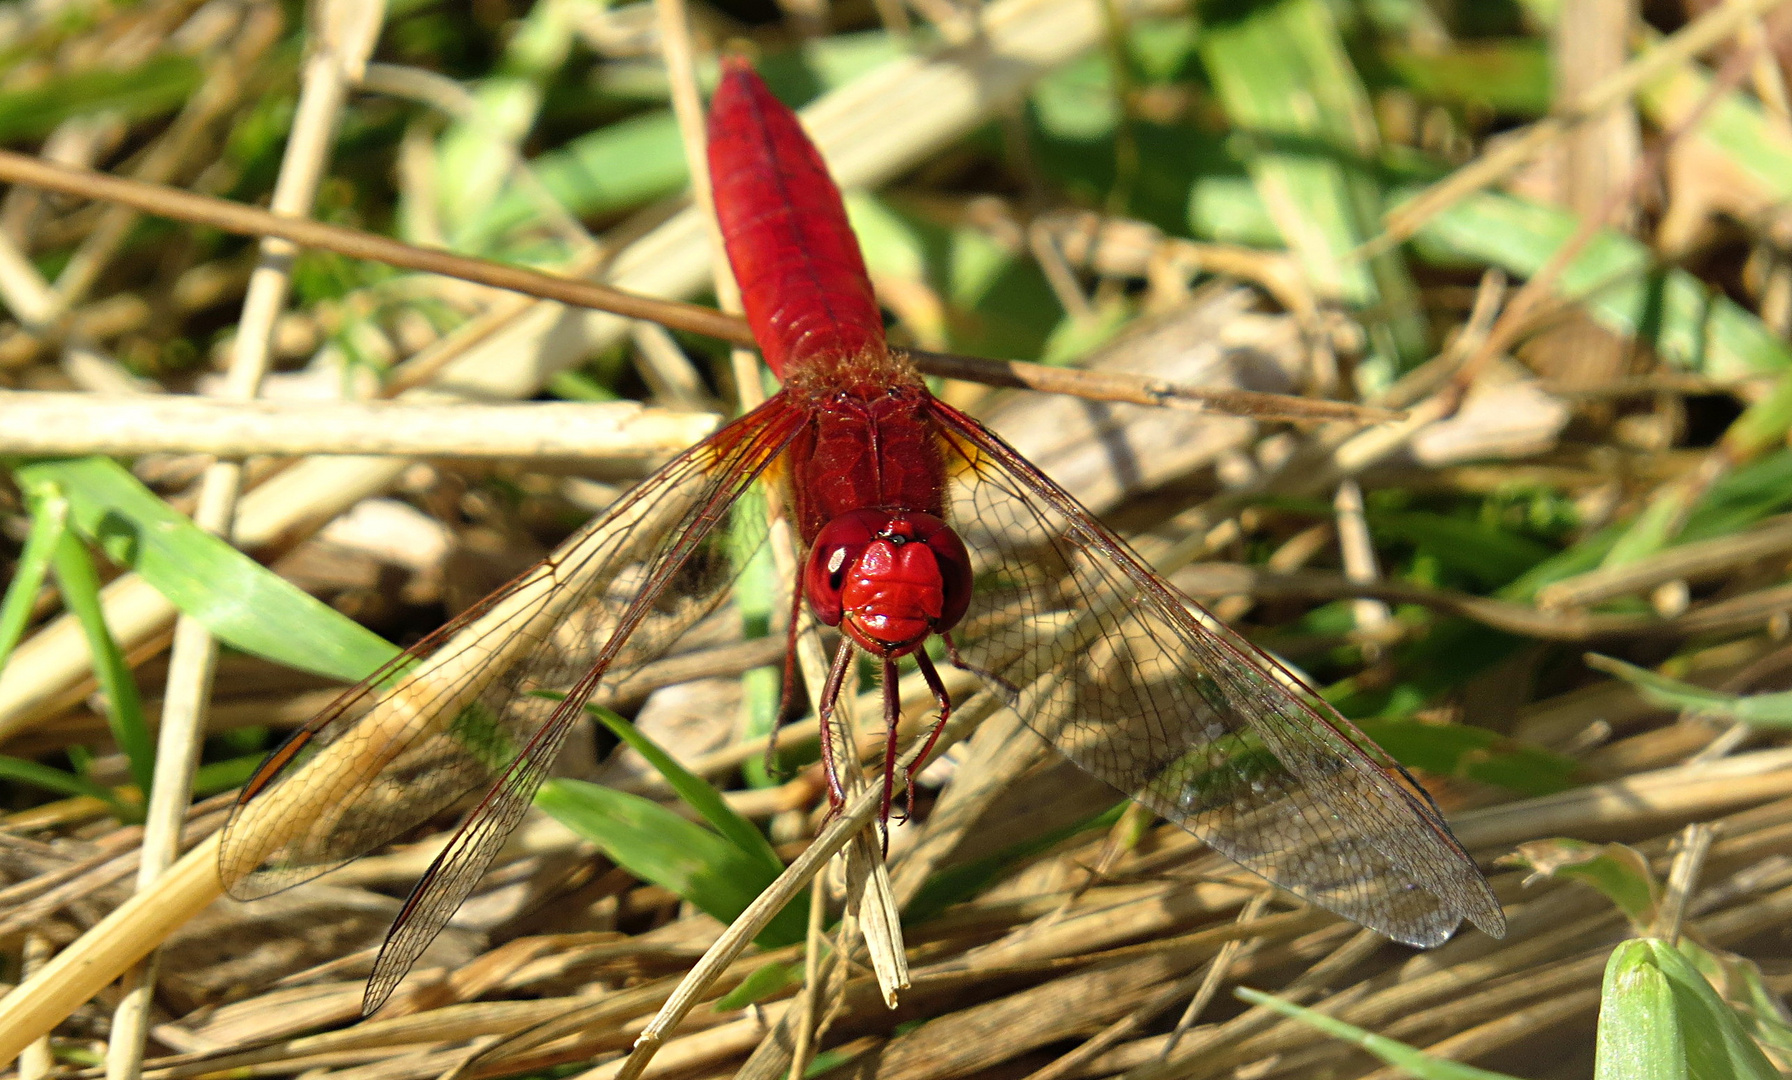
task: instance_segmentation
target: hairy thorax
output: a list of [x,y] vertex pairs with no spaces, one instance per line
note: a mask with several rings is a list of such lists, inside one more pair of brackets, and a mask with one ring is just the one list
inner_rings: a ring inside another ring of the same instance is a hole
[[911,364],[886,352],[812,363],[790,373],[784,390],[808,419],[790,447],[789,472],[798,524],[805,543],[810,543],[826,524],[841,515],[864,509],[916,511],[941,516],[944,469],[930,408],[931,397]]

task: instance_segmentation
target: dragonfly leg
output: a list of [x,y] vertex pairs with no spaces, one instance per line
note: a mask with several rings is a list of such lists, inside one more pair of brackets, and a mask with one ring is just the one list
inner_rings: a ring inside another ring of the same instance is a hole
[[906,789],[907,811],[904,820],[913,816],[914,808],[916,773],[922,769],[939,738],[951,715],[951,699],[932,662],[924,650],[918,650],[914,655],[919,669],[939,707],[939,716],[932,725],[920,750],[915,756],[906,770]]
[[847,674],[851,670],[854,653],[851,641],[843,637],[837,651],[821,695],[818,736],[825,777],[827,781],[830,818],[843,810],[846,799],[838,771],[831,720]]
[[[941,634],[946,651],[948,660],[953,666],[962,670],[972,670],[963,659],[949,631]],[[936,686],[936,693],[943,697],[943,690],[937,688],[937,683],[929,683]]]
[[766,775],[782,777],[776,766],[779,730],[796,712],[796,677],[798,626],[802,597],[801,589],[793,589],[791,611],[787,626],[787,642],[778,712],[768,733],[763,765]]

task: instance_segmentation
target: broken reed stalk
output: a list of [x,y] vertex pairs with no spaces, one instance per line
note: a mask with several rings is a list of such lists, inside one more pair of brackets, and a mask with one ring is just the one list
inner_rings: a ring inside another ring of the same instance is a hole
[[[138,182],[93,171],[59,165],[9,151],[0,151],[0,180],[91,199],[116,202],[159,216],[247,236],[277,237],[299,245],[415,271],[443,275],[569,305],[605,311],[743,345],[754,344],[744,319],[702,306],[640,295],[600,284],[412,245],[373,233],[283,215],[166,186]],[[1079,371],[1017,361],[1002,361],[905,349],[923,373],[988,384],[1143,405],[1182,404],[1265,419],[1383,421],[1399,414],[1373,407],[1238,390],[1213,391],[1140,376]]]

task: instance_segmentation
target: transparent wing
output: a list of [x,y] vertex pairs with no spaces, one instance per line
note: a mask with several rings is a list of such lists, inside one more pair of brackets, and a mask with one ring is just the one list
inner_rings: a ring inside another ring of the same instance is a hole
[[723,601],[741,566],[764,539],[764,515],[732,514],[738,499],[785,447],[801,418],[780,395],[678,457],[569,540],[553,555],[344,695],[273,754],[246,786],[223,835],[219,867],[231,896],[257,898],[315,877],[407,832],[482,786],[490,788],[414,892],[387,942],[368,997],[384,997],[477,881],[541,783],[567,730],[600,680],[618,678],[661,655]]
[[975,421],[940,403],[935,414],[956,469],[950,496],[951,517],[973,555],[977,587],[968,615],[953,634],[963,664],[981,675],[1028,723],[1074,762],[1268,880],[1311,901],[1407,944],[1430,946],[1444,941],[1464,916],[1495,937],[1504,933],[1504,917],[1482,874],[1453,838],[1424,791],[1390,758],[1272,659],[1240,638],[1150,571],[1129,547],[1088,515],[1076,501]]

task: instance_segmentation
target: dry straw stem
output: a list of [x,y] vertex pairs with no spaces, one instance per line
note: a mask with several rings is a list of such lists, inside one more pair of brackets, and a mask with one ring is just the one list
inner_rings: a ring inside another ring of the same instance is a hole
[[318,249],[410,270],[454,277],[545,299],[645,319],[723,339],[752,342],[743,322],[702,307],[637,295],[619,289],[506,264],[415,246],[377,234],[299,218],[161,185],[154,185],[52,163],[9,151],[0,151],[0,179],[85,198],[127,205],[156,215],[242,235],[277,238],[300,247]]
[[241,847],[231,852],[233,873],[244,873],[258,868],[266,857],[300,834],[334,822],[344,797],[379,774],[398,755],[452,720],[527,652],[551,636],[568,613],[596,594],[684,517],[690,506],[676,498],[632,503],[578,532],[556,551],[554,564],[536,568],[498,602],[462,628],[436,652],[407,669],[398,685],[380,695],[357,723],[357,738],[339,740],[323,748],[294,776],[242,807],[233,835],[242,837]]
[[[349,84],[358,77],[374,47],[383,15],[384,4],[338,0],[314,6],[314,45],[304,71],[299,101],[270,206],[275,214],[308,213],[324,174]],[[183,615],[176,623],[137,884],[139,890],[149,889],[178,857],[182,826],[198,758],[218,652],[217,644],[201,621]],[[256,397],[270,365],[273,328],[286,302],[294,249],[287,243],[264,237],[257,266],[251,276],[226,377],[225,395],[242,401]],[[123,994],[114,1012],[106,1065],[109,1080],[130,1080],[140,1073],[158,966],[152,954],[141,966],[125,974]],[[216,460],[203,474],[194,521],[200,528],[228,537],[243,479],[240,463]],[[76,282],[97,278],[97,268],[84,280],[73,264],[63,276]],[[103,230],[89,237],[76,261],[104,234]],[[121,243],[129,220],[116,231]]]
[[[930,148],[927,140],[944,141],[982,115],[989,102],[1015,90],[1031,73],[1076,51],[1094,38],[1094,21],[1083,5],[1011,2],[989,11],[990,38],[972,61],[904,61],[855,84],[854,92],[829,99],[835,110],[814,126],[825,145],[849,122],[870,121],[864,134],[875,144],[877,136],[897,133],[875,162],[862,150],[844,160],[863,182],[880,170],[893,171]],[[536,305],[502,331],[488,335],[452,374],[464,385],[474,371],[488,387],[491,380],[509,381],[506,393],[520,393],[562,361],[553,350],[581,353],[618,328],[617,320],[583,318],[548,346],[549,329],[568,329],[564,312],[553,305]],[[397,470],[390,462],[320,461],[283,475],[281,487],[269,486],[245,503],[238,534],[251,541],[286,533],[384,485]],[[118,921],[106,921],[96,943],[121,926],[158,925],[157,920],[183,920],[197,893],[215,894],[215,876],[208,874],[211,852],[203,850],[185,862],[169,884],[133,903]],[[7,1033],[17,1029],[20,1016],[39,1016],[74,1003],[109,977],[93,946],[77,946],[64,954],[58,995],[17,993],[0,1007]],[[668,290],[694,287],[681,258],[690,255],[688,218],[681,218],[619,259],[619,273]],[[130,578],[112,592],[112,614],[127,614],[129,630],[141,637],[166,621],[167,607]],[[900,124],[877,124],[879,108],[898,109]],[[938,124],[927,138],[915,140],[914,123]],[[138,937],[157,941],[159,932]]]
[[1665,159],[1680,139],[1699,128],[1707,114],[1741,82],[1747,69],[1747,53],[1733,54],[1698,103],[1629,169],[1627,175],[1613,183],[1596,208],[1582,213],[1572,234],[1559,245],[1507,303],[1496,321],[1463,362],[1452,381],[1464,393],[1487,364],[1513,346],[1522,334],[1549,310],[1564,306],[1561,298],[1552,296],[1560,277],[1619,212],[1634,203],[1637,190],[1661,173]]
[[26,1046],[49,1031],[129,967],[148,954],[172,933],[223,893],[218,873],[218,833],[194,847],[149,889],[138,892],[0,1001],[0,1066],[12,1061]]
[[[192,158],[206,148],[208,131],[222,117],[239,105],[245,86],[283,30],[284,19],[277,9],[255,7],[247,9],[228,49],[207,65],[207,78],[187,102],[173,122],[139,158],[134,171],[138,180],[163,184],[189,165]],[[137,220],[137,214],[123,205],[108,207],[63,268],[56,282],[57,319],[84,299],[123,248]]]
[[1387,214],[1385,231],[1356,252],[1359,258],[1370,258],[1405,241],[1437,215],[1466,196],[1500,180],[1580,122],[1596,116],[1639,91],[1651,81],[1744,30],[1761,15],[1779,6],[1784,0],[1728,0],[1723,5],[1703,15],[1545,119],[1488,152]]
[[[1493,1048],[1524,1032],[1498,1022],[1517,1011],[1532,1016],[1563,1006],[1564,998],[1596,984],[1603,946],[1618,935],[1621,920],[1596,893],[1571,885],[1527,890],[1513,922],[1514,939],[1502,948],[1470,935],[1391,971],[1378,967],[1353,986],[1338,979],[1353,962],[1347,951],[1332,966],[1327,984],[1341,989],[1313,1003],[1348,1020],[1418,1044],[1444,1037],[1451,1046]],[[1077,984],[1074,979],[1023,991],[998,1004],[970,989],[1021,971],[1070,975],[1149,955],[1180,954],[1179,971],[1213,954],[1217,945],[1242,933],[1264,938],[1268,954],[1235,970],[1236,979],[1270,978],[1315,955],[1315,943],[1336,944],[1353,929],[1307,909],[1097,954],[1090,942],[1065,939],[1057,951],[1036,954],[1029,965],[977,962],[988,957],[969,954],[918,970],[916,998],[931,1015],[968,1034],[935,1051],[918,1037],[898,1036],[908,1068],[879,1076],[936,1076],[954,1073],[953,1063],[1020,1053],[1034,1040],[1030,1024],[1011,1022],[993,1031],[985,1021],[1024,1013],[1023,1004],[1055,1009]],[[433,1050],[417,1045],[454,1026],[418,1017],[410,1028],[380,1027],[378,1043],[355,1055],[350,1040],[368,1027],[291,1041],[286,1055],[166,1059],[168,1080],[275,1061],[283,1074],[307,1067],[367,1066],[352,1075],[403,1080],[425,1077],[460,1057],[475,1075],[588,1058],[617,1046],[668,993],[667,979],[579,1006],[567,998],[507,1014],[517,1024],[552,1020],[528,1040],[504,1040],[468,1060],[464,1050]],[[1223,1074],[1233,1066],[1276,1054],[1285,1073],[1348,1057],[1350,1050],[1272,1017],[1234,1026],[1217,1042],[1201,1031],[1209,1052],[1188,1064],[1200,1075]],[[692,1018],[691,1033],[669,1042],[654,1071],[678,1061],[717,1064],[737,1058],[750,1043],[744,1028],[718,1027],[733,1018],[698,1008]],[[1060,900],[1044,897],[1021,905],[974,905],[931,925],[930,948],[960,933],[973,945],[989,925],[1011,925],[1019,938],[1031,939],[1025,920],[1050,913]],[[1785,823],[1786,802],[1725,821],[1726,840],[1712,855],[1734,864],[1783,844],[1772,831]],[[1756,933],[1784,917],[1785,898],[1777,895],[1730,909],[1698,928],[1726,935]],[[1164,1043],[1159,1036],[1126,1043],[1099,1059],[1090,1075],[1105,1075],[1150,1064]],[[840,1024],[875,1023],[881,1008],[869,979],[857,979],[847,987]],[[450,1005],[447,1015],[466,1024],[465,1035],[494,1030],[503,1021],[502,1004],[489,1013]],[[1146,898],[1137,885],[1098,888],[1089,912],[1123,913],[1115,894]],[[790,958],[793,949],[737,961],[718,982],[731,981],[767,961]],[[1009,918],[993,924],[977,922],[998,910],[1013,910]],[[1292,939],[1322,926],[1319,936],[1295,948]],[[1141,861],[1121,869],[1130,875],[1150,871]],[[1498,882],[1503,895],[1513,894],[1511,874]],[[614,1078],[620,1063],[610,1062],[599,1075]],[[622,950],[630,945],[620,941],[597,949]],[[544,1043],[576,1031],[572,1041]]]
[[[1100,14],[1082,0],[1002,0],[983,11],[982,36],[972,50],[903,58],[878,68],[804,109],[805,125],[845,187],[873,186],[899,173],[978,125],[1040,74],[1100,41]],[[452,393],[489,400],[530,396],[555,372],[626,336],[633,322],[607,313],[570,310],[554,302],[537,302],[471,325],[435,354],[442,360],[436,384]],[[400,458],[310,458],[246,495],[239,510],[234,537],[246,549],[300,538],[358,501],[389,486],[405,468]],[[92,665],[80,628],[65,616],[23,644],[0,675],[0,739],[79,700]],[[621,289],[657,296],[688,295],[706,286],[711,262],[699,214],[688,209],[618,253],[610,265],[610,279]],[[133,573],[111,583],[103,595],[108,624],[127,652],[152,643],[173,620],[173,607]],[[1122,4],[1127,18],[1175,8],[1161,0]]]
[[1617,830],[1633,833],[1647,823],[1707,817],[1726,810],[1792,795],[1792,748],[1775,748],[1704,763],[1666,768],[1511,804],[1468,811],[1452,818],[1452,829],[1464,846],[1472,850],[1493,848],[1540,836],[1565,835],[1585,837],[1607,835]]
[[1537,591],[1537,606],[1548,610],[1590,606],[1617,597],[1637,593],[1671,581],[1702,579],[1718,575],[1755,561],[1769,559],[1792,552],[1792,516],[1782,515],[1763,521],[1739,533],[1675,546],[1633,563],[1593,570],[1555,582]]
[[669,411],[632,403],[431,404],[402,402],[228,401],[188,396],[109,398],[86,394],[0,392],[0,453],[34,455],[200,453],[219,456],[355,454],[461,458],[576,458],[636,462],[674,455],[714,431],[719,419],[712,414]]

